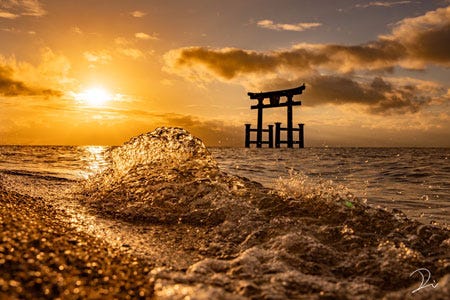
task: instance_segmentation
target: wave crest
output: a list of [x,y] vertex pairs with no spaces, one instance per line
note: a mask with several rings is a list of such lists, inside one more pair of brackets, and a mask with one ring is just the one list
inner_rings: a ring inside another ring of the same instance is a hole
[[82,184],[82,193],[85,197],[85,201],[98,209],[102,213],[133,221],[144,221],[162,223],[171,223],[182,222],[196,224],[216,224],[222,222],[225,217],[225,212],[221,204],[230,191],[224,175],[220,172],[217,164],[201,140],[190,135],[185,129],[161,127],[149,133],[143,134],[132,139],[121,146],[110,150],[106,155],[109,165],[105,170],[92,176]]

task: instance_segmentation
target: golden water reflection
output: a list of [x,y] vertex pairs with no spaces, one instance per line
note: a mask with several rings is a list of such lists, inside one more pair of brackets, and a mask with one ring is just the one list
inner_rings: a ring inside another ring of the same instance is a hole
[[81,175],[83,178],[87,178],[92,175],[100,172],[106,168],[107,163],[105,159],[105,151],[109,148],[105,146],[82,146],[85,154],[83,158],[86,164],[85,172],[83,170]]

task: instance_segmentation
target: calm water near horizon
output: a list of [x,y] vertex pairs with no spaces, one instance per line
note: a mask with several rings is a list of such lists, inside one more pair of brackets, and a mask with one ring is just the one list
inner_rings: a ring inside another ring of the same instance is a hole
[[[339,189],[346,189],[361,199],[367,199],[367,204],[401,210],[409,216],[426,223],[434,221],[450,224],[450,149],[446,148],[329,148],[277,149],[211,148],[211,153],[225,172],[246,177],[269,187],[275,187],[280,180],[287,180],[296,176],[306,176],[310,182],[320,184],[324,182],[334,185]],[[0,146],[0,175],[3,179],[4,185],[9,185],[13,189],[32,195],[42,196],[42,193],[58,193],[58,185],[65,187],[94,173],[107,165],[102,153],[110,147],[94,146]]]

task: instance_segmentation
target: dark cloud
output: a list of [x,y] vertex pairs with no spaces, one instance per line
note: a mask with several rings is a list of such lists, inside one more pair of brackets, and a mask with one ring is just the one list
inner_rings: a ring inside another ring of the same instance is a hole
[[44,96],[61,96],[62,92],[51,89],[46,89],[36,88],[30,87],[23,82],[12,79],[13,71],[7,67],[0,66],[0,95],[8,97],[23,96],[35,96],[39,95]]
[[[418,32],[413,40],[408,42],[407,46],[410,52],[410,54],[413,58],[420,59],[427,62],[431,62],[437,64],[441,64],[450,67],[450,24],[443,27],[431,29],[423,32]],[[450,19],[450,13],[449,16]]]
[[337,45],[325,45],[322,49],[318,50],[329,60],[324,65],[336,70],[346,72],[356,70],[381,70],[387,68],[391,68],[398,64],[402,60],[406,58],[406,54],[407,52],[405,46],[396,41],[388,40],[377,40],[379,41],[370,42],[365,44],[349,46]]
[[435,64],[450,67],[450,6],[444,8],[440,8],[434,11],[431,11],[422,16],[411,18],[407,18],[398,23],[393,29],[391,34],[382,38],[392,42],[395,41],[403,45],[407,51],[407,58],[413,61],[424,64]]
[[[307,84],[307,88],[304,94],[300,97],[304,106],[317,106],[327,104],[356,104],[364,106],[367,112],[374,114],[399,114],[411,112],[416,112],[423,106],[430,102],[431,98],[425,96],[427,91],[423,90],[418,86],[393,84],[380,77],[375,77],[372,81],[366,82],[359,82],[350,76],[338,75],[317,75],[306,79]],[[262,87],[263,90],[271,90],[282,89],[297,85],[306,78],[301,79],[287,80],[276,80]]]
[[241,73],[249,73],[262,72],[275,69],[282,63],[273,55],[237,49],[211,50],[213,49],[199,47],[192,47],[179,52],[179,55],[175,63],[178,66],[192,66],[198,64],[204,65],[217,75],[226,79],[231,79]]
[[313,99],[311,105],[316,105],[322,103],[330,103],[339,104],[350,103],[373,104],[378,102],[383,98],[383,94],[376,89],[359,83],[348,77],[338,76],[318,76],[310,79],[310,89],[308,92],[308,97]]

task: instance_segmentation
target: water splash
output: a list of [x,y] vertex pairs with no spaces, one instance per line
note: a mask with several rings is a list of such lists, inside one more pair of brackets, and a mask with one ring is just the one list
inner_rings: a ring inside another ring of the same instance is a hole
[[[414,283],[408,276],[419,264],[426,265],[438,279],[445,276],[450,265],[447,256],[450,243],[450,232],[438,228],[401,218],[383,210],[367,207],[346,189],[329,182],[317,182],[301,174],[292,173],[289,179],[281,179],[273,190],[241,177],[232,176],[222,172],[201,141],[180,128],[159,128],[155,131],[137,137],[107,153],[108,167],[82,183],[78,192],[84,202],[90,204],[100,213],[111,217],[165,228],[164,235],[168,239],[156,239],[152,244],[164,244],[165,257],[157,257],[169,266],[155,268],[152,272],[156,296],[163,299],[181,299],[196,295],[203,299],[223,297],[232,299],[251,298],[348,298],[357,299],[380,298],[386,295],[398,300],[409,294]],[[181,264],[176,257],[196,257]],[[436,295],[444,295],[448,290],[435,290]]]
[[287,178],[279,178],[275,183],[275,189],[280,196],[285,197],[290,197],[302,199],[305,201],[312,201],[325,202],[331,204],[341,204],[349,208],[353,208],[355,203],[364,203],[360,200],[345,186],[336,184],[331,180],[325,180],[320,178],[314,179],[301,172],[297,172],[291,169]]
[[86,201],[104,213],[129,220],[168,223],[185,222],[199,224],[214,224],[223,221],[225,212],[221,210],[220,203],[228,192],[227,188],[217,164],[201,141],[180,128],[169,128],[161,127],[152,132],[135,137],[122,146],[111,150],[105,154],[107,160],[111,162],[109,167],[86,180],[82,186],[82,192],[86,197]]

